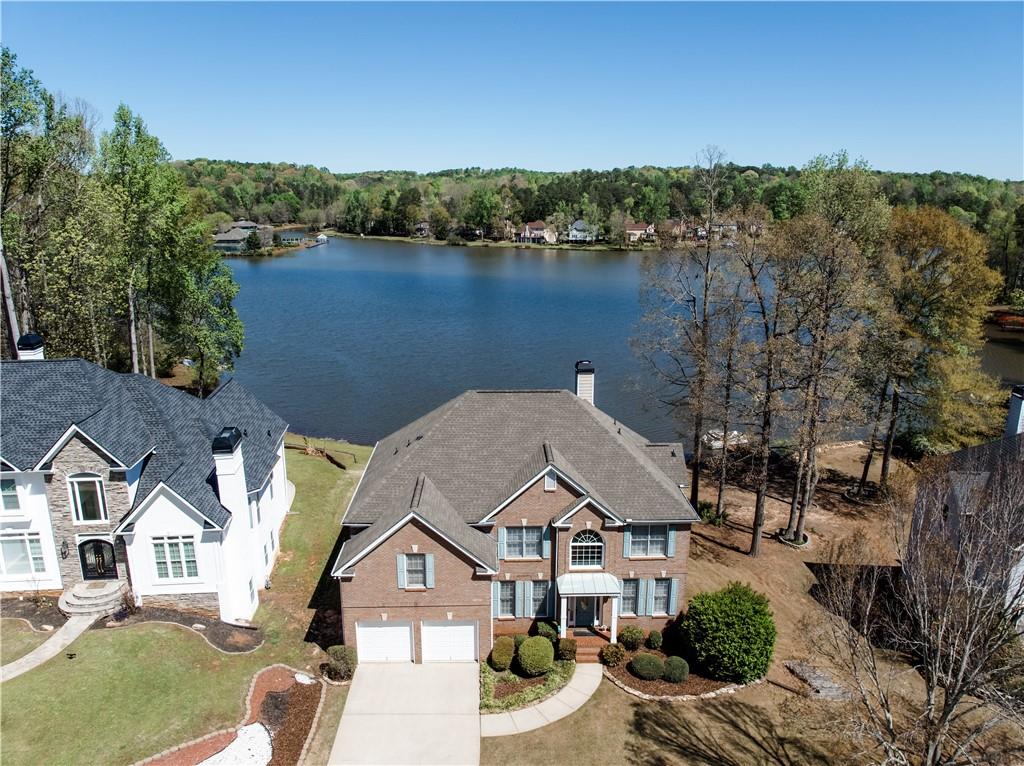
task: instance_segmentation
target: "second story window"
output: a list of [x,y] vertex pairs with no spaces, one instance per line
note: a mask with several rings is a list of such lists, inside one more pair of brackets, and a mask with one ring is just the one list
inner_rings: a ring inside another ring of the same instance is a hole
[[583,530],[574,535],[570,544],[570,562],[572,567],[591,568],[601,568],[603,564],[603,555],[604,547],[602,539],[597,533],[590,530]]
[[16,512],[20,510],[20,503],[17,492],[16,480],[9,478],[0,479],[0,495],[2,495],[2,507],[4,511],[12,512]]
[[80,523],[97,522],[107,521],[107,512],[102,481],[99,477],[93,474],[76,474],[68,479],[75,521]]
[[541,558],[543,553],[542,538],[542,528],[538,526],[529,526],[525,527],[508,527],[506,533],[506,550],[505,557],[510,559],[517,558]]
[[426,588],[426,563],[424,554],[406,554],[405,558],[406,564],[406,587],[419,588]]
[[665,556],[668,531],[666,525],[634,525],[631,530],[630,551],[630,557],[654,557]]

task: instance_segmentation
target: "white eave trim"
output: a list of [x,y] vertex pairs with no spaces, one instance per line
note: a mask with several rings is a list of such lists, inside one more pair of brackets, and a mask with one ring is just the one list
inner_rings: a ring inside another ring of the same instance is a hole
[[374,445],[373,449],[365,467],[361,475],[340,523],[341,526],[364,527],[370,526],[370,524],[359,524],[355,523],[347,524],[345,520],[357,497],[362,484],[369,469],[375,454],[379,445],[379,439]]
[[[557,527],[569,527],[567,520],[577,512],[587,505],[592,506],[613,522],[610,526],[623,526],[626,522],[615,514],[610,510],[591,496],[580,497],[577,503],[560,517],[552,522],[552,526]],[[653,522],[656,523],[668,523],[666,522]]]
[[407,514],[389,528],[367,547],[351,560],[341,563],[345,545],[348,541],[343,545],[338,557],[338,561],[332,569],[332,576],[339,577],[345,576],[344,570],[349,569],[386,541],[390,537],[414,518],[422,523],[483,568],[486,574],[497,574],[497,570],[492,568],[467,549],[449,537],[441,530],[414,510],[410,510]]
[[[4,458],[0,458],[0,470],[7,472],[11,472],[18,473],[23,472],[12,463]],[[5,468],[2,466],[8,466]]]
[[[55,455],[62,449],[73,436],[77,434],[88,441],[112,461],[121,469],[128,470],[129,466],[125,465],[102,446],[98,441],[94,439],[76,425],[72,424],[47,452],[35,467],[35,470],[40,470],[42,465],[52,460]],[[143,456],[153,451],[152,447],[143,454]]]
[[521,487],[479,521],[474,523],[474,525],[480,525],[493,522],[488,521],[506,507],[550,471],[553,471],[581,494],[588,494],[587,490],[576,481],[567,475],[553,464],[549,463]]
[[191,503],[164,483],[160,481],[146,496],[111,532],[116,535],[122,534],[122,529],[133,522],[147,510],[158,491],[162,488],[202,518],[212,525],[214,529],[223,531],[227,528],[214,522]]

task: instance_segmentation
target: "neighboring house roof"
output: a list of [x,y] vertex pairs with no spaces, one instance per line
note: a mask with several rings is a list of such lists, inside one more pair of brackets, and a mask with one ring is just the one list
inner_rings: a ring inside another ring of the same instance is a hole
[[590,225],[581,219],[577,219],[572,223],[570,227],[572,230],[585,231],[590,229]]
[[130,467],[145,459],[132,510],[138,507],[159,484],[165,484],[215,525],[222,527],[231,517],[218,499],[211,442],[224,426],[236,426],[244,433],[241,447],[246,469],[247,489],[254,492],[263,486],[277,459],[277,451],[287,424],[232,379],[203,401],[142,375],[115,373],[81,359],[52,360],[4,361],[0,366],[0,452],[4,461],[20,470],[34,470],[72,426],[125,467]]
[[345,524],[374,524],[378,519],[408,505],[408,497],[420,475],[428,476],[462,521],[468,524],[480,522],[548,465],[558,468],[587,494],[625,520],[699,520],[679,487],[686,482],[682,445],[654,445],[597,408],[565,390],[502,391],[470,390],[380,441],[345,517]]
[[637,223],[633,224],[627,224],[625,228],[628,231],[646,231],[649,227],[649,225],[644,223]]
[[244,241],[251,232],[238,228],[233,228],[228,231],[214,235],[214,241],[219,242],[233,242]]
[[525,224],[526,228],[533,230],[539,230],[543,231],[546,227],[545,221],[533,221]]

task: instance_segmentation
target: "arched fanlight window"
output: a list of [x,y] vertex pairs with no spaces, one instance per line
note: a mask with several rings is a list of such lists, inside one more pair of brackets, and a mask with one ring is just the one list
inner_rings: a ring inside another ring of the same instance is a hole
[[74,520],[79,523],[100,522],[108,520],[102,479],[98,475],[89,473],[80,473],[68,477],[68,483],[74,515]]
[[601,537],[596,532],[589,530],[582,530],[572,537],[570,545],[571,555],[571,567],[590,567],[599,568],[603,566],[604,545]]

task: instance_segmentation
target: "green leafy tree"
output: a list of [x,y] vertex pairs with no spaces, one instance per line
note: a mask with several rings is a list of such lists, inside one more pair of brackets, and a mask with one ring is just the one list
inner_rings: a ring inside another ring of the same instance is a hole
[[261,240],[258,232],[254,230],[247,235],[245,242],[245,252],[250,253],[258,252],[261,248]]

